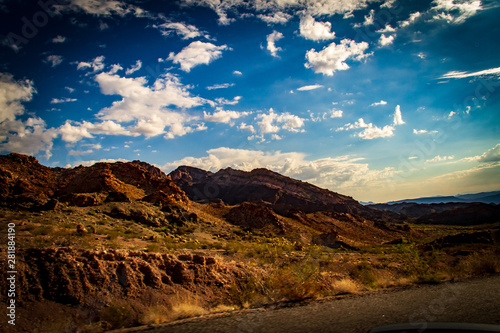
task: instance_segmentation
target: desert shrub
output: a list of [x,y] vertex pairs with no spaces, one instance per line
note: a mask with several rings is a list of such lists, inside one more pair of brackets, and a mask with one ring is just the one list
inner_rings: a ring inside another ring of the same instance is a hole
[[55,227],[51,225],[43,225],[31,230],[31,234],[35,236],[44,235],[50,235],[54,233],[55,229]]
[[193,317],[200,316],[208,313],[208,311],[204,308],[194,302],[183,302],[185,303],[180,303],[173,306],[171,314],[171,320],[175,320]]
[[119,249],[123,248],[122,244],[121,244],[116,241],[112,240],[107,242],[107,247],[111,249]]
[[124,234],[124,238],[128,239],[137,238],[141,237],[141,234],[137,232],[137,231],[132,228],[129,227],[125,229],[123,233]]
[[35,237],[37,238],[33,238],[30,244],[31,247],[36,247],[43,248],[52,246],[53,241],[51,237]]
[[172,228],[169,226],[160,226],[162,227],[155,228],[155,231],[159,233],[161,233],[170,234],[172,232]]
[[402,247],[402,251],[400,258],[403,263],[402,270],[405,275],[413,278],[414,282],[421,283],[436,284],[441,282],[436,273],[435,266],[440,253],[434,249],[425,252],[412,243]]
[[254,276],[251,276],[235,284],[232,285],[229,291],[231,301],[238,306],[243,308],[247,308],[260,303],[261,304],[265,303],[267,299],[266,294],[266,289],[263,283],[263,280],[258,278]]
[[101,321],[105,323],[108,329],[116,329],[130,326],[134,323],[135,319],[135,315],[129,304],[125,302],[120,302],[116,301],[111,303],[101,312],[100,317]]
[[161,244],[160,244],[156,242],[152,242],[154,243],[147,244],[146,247],[147,251],[150,252],[160,252],[162,248]]
[[286,300],[300,300],[310,298],[317,298],[321,296],[323,292],[323,287],[320,281],[321,277],[317,263],[313,261],[306,261],[275,269],[275,271],[266,279],[266,287],[268,288],[271,299],[275,301]]
[[367,261],[363,261],[352,270],[351,275],[353,277],[363,284],[364,285],[370,288],[374,288],[378,287],[377,281],[377,277],[369,263]]
[[117,229],[110,229],[101,231],[97,232],[100,233],[106,235],[108,240],[116,240],[118,237],[123,236],[123,232]]
[[493,253],[475,253],[467,258],[462,265],[468,275],[475,276],[479,276],[483,275],[500,273],[500,258],[497,254]]
[[191,223],[187,223],[177,227],[176,230],[173,230],[176,234],[181,235],[192,233],[196,230],[197,226],[195,224]]
[[74,229],[75,227],[75,223],[71,222],[64,222],[60,224],[60,227],[68,229]]
[[146,325],[153,324],[157,324],[169,321],[171,317],[170,315],[170,311],[164,306],[154,305],[156,306],[151,306],[146,309],[141,315],[139,321],[141,324]]

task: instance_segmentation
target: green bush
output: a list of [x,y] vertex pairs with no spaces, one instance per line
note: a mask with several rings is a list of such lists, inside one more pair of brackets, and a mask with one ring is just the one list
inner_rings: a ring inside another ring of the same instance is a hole
[[418,248],[416,244],[412,243],[402,247],[401,258],[403,262],[403,266],[402,269],[403,273],[410,277],[414,278],[415,282],[420,283],[435,284],[442,282],[436,275],[437,273],[435,267],[439,256],[439,252],[433,248],[431,251],[424,251]]
[[370,288],[374,288],[378,287],[377,284],[377,278],[369,262],[365,261],[363,261],[363,262],[355,267],[351,273],[352,277],[360,282],[364,285]]

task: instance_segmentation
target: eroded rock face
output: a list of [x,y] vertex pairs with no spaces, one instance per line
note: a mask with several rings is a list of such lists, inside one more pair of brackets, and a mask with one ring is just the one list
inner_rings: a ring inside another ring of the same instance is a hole
[[20,154],[13,153],[8,155],[0,155],[0,198],[3,203],[8,204],[14,204],[22,207],[29,208],[33,206],[43,206],[53,196],[57,186],[58,180],[52,169],[39,164],[36,158]]
[[226,219],[231,223],[251,230],[256,229],[271,228],[280,233],[284,233],[286,228],[285,224],[279,216],[270,209],[264,206],[252,203],[244,202],[236,207],[232,208],[226,216]]
[[[226,297],[229,289],[239,281],[246,273],[236,266],[218,261],[212,257],[192,254],[182,255],[165,254],[118,250],[97,251],[68,248],[49,248],[19,250],[17,258],[17,284],[18,302],[47,300],[65,304],[81,304],[96,295],[114,297],[140,297],[145,290],[154,289],[158,293],[170,293],[181,290],[214,296],[209,300],[215,302]],[[6,280],[2,279],[0,286],[6,291]],[[7,257],[4,250],[1,250],[2,261]]]
[[150,226],[155,227],[160,227],[168,224],[169,222],[167,218],[163,212],[148,205],[139,202],[135,202],[137,203],[126,205],[116,204],[114,203],[109,206],[110,207],[103,212],[114,218],[121,218],[130,220]]

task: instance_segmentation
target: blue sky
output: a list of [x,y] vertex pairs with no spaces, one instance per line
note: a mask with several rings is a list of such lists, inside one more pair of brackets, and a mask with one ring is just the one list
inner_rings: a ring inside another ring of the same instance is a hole
[[183,164],[214,171],[230,166],[248,171],[261,166],[365,201],[379,202],[414,197],[500,190],[500,42],[500,5],[497,1],[477,0],[396,1],[276,0],[193,0],[163,1],[43,0],[39,2],[0,0],[0,151],[32,154],[47,166],[89,165],[97,161],[144,160],[168,172]]

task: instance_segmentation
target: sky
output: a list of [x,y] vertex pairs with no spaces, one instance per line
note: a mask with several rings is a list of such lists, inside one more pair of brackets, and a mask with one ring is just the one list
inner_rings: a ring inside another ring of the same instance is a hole
[[46,0],[34,1],[0,0],[0,154],[15,152],[33,155],[45,166],[73,167],[101,162],[142,160],[158,166],[167,173],[184,164],[215,172],[228,167],[250,171],[255,168],[266,168],[364,201],[383,202],[408,198],[500,190],[500,24],[500,2],[489,0],[404,0],[189,0],[167,1],[137,0]]

